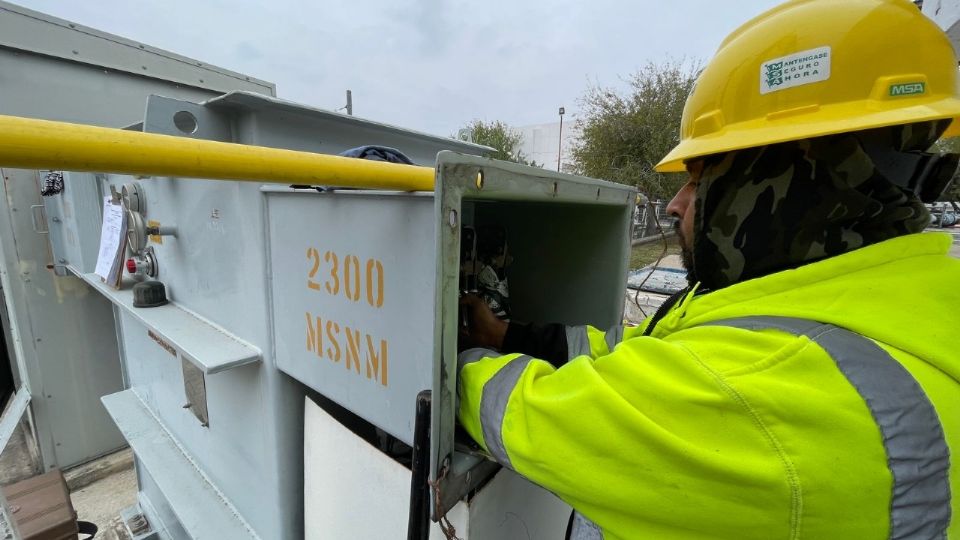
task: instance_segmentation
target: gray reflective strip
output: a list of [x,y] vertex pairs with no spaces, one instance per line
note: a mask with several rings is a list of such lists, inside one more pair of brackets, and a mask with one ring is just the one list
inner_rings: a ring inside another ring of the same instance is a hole
[[891,539],[944,539],[951,518],[949,472],[949,451],[938,415],[921,387],[907,370],[888,353],[871,340],[839,327],[812,321],[781,317],[748,317],[711,322],[706,325],[735,327],[753,330],[776,329],[797,335],[804,335],[821,346],[833,359],[840,370],[863,397],[881,432],[893,481],[891,505]]
[[480,406],[480,421],[482,428],[484,441],[490,453],[500,464],[513,469],[504,445],[502,435],[502,428],[505,411],[511,394],[524,370],[531,360],[530,356],[521,356],[506,364],[490,379],[486,383],[483,388]]
[[566,333],[568,353],[568,361],[578,356],[585,355],[590,355],[591,350],[586,326],[567,326]]
[[609,352],[613,352],[616,345],[622,341],[624,333],[624,328],[621,324],[608,330],[605,334],[605,341]]
[[502,356],[502,354],[493,350],[482,348],[472,348],[461,352],[458,356],[458,373],[465,365],[479,361],[485,358],[496,358]]
[[569,540],[603,540],[603,534],[600,528],[594,523],[575,510]]

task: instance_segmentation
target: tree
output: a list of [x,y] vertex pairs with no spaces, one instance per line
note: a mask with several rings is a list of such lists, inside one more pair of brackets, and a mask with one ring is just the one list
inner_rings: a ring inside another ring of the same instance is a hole
[[661,64],[649,63],[628,79],[629,89],[621,94],[612,88],[590,87],[579,101],[581,110],[577,123],[582,135],[571,151],[579,174],[635,186],[652,199],[670,198],[686,180],[686,175],[674,173],[656,173],[653,168],[679,141],[680,120],[685,102],[701,69],[700,62],[668,61]]
[[498,120],[490,122],[475,119],[460,130],[459,139],[495,148],[495,152],[490,157],[495,159],[536,166],[535,162],[526,160],[519,148],[523,141],[523,136],[507,124]]

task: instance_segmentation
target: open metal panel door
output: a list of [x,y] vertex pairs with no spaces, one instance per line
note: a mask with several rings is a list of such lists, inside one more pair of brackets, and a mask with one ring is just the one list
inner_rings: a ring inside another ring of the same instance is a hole
[[457,429],[457,343],[459,316],[461,238],[463,227],[495,225],[505,230],[512,261],[506,271],[513,317],[523,321],[561,323],[571,325],[589,324],[605,328],[622,322],[623,292],[628,267],[631,220],[636,199],[636,189],[628,186],[472,156],[443,151],[438,155],[435,194],[435,226],[437,233],[437,282],[431,436],[430,479],[437,487],[434,520],[485,483],[499,468]]

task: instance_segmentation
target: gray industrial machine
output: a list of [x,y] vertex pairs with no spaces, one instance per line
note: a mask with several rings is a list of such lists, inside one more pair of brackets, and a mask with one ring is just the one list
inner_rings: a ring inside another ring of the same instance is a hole
[[[555,538],[565,530],[570,509],[551,494],[488,461],[456,429],[456,364],[459,297],[479,274],[477,259],[464,267],[465,237],[496,247],[499,300],[516,319],[610,326],[621,319],[635,191],[629,187],[490,160],[485,147],[410,131],[275,99],[270,85],[132,43],[85,29],[0,3],[0,30],[31,25],[60,37],[27,46],[31,37],[17,34],[17,50],[0,47],[0,69],[23,74],[21,85],[0,99],[1,113],[121,127],[153,134],[331,154],[368,144],[398,148],[417,165],[435,168],[434,192],[407,192],[342,189],[333,182],[301,185],[60,171],[3,170],[7,194],[0,236],[4,257],[4,285],[23,388],[14,403],[33,410],[45,465],[70,465],[129,443],[136,457],[139,505],[123,513],[135,538],[402,538],[426,518],[448,517],[464,539]],[[104,209],[123,214],[123,277],[116,286],[94,273],[101,254]],[[133,294],[147,286],[154,298]]]
[[[304,491],[303,476],[303,398],[309,394],[358,434],[374,432],[398,445],[414,444],[416,395],[432,390],[431,477],[438,481],[436,517],[471,495],[497,471],[491,463],[455,448],[455,375],[462,230],[495,225],[506,234],[512,261],[507,269],[513,314],[521,319],[611,325],[619,321],[634,192],[629,188],[452,152],[436,153],[444,148],[483,152],[481,147],[420,135],[247,93],[234,93],[200,104],[151,96],[142,126],[150,132],[323,152],[337,152],[363,141],[401,148],[417,163],[437,166],[437,191],[409,193],[338,189],[334,186],[263,186],[253,183],[66,173],[64,193],[48,199],[49,216],[59,216],[63,245],[52,245],[55,258],[116,306],[118,334],[127,389],[105,397],[103,403],[137,456],[142,511],[162,535],[177,538],[228,537],[295,538],[302,533],[301,495]],[[104,199],[114,197],[129,212],[127,242],[134,272],[115,289],[93,273],[99,238],[96,222]],[[137,280],[162,282],[171,303],[160,307],[135,307],[132,286]],[[526,503],[556,527],[565,528],[566,511],[544,513],[537,501],[556,509],[558,502],[540,490]],[[323,488],[343,498],[348,487],[327,482]],[[188,131],[176,125],[186,113],[191,118]],[[358,479],[370,468],[359,460]],[[307,461],[306,469],[325,466]]]

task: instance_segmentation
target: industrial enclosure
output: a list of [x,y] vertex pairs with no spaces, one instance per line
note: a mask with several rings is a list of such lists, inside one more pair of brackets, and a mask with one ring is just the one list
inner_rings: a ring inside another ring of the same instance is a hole
[[[0,113],[127,129],[134,132],[325,154],[371,144],[399,149],[417,165],[434,169],[434,191],[346,189],[336,183],[294,184],[260,179],[215,180],[163,173],[132,175],[101,171],[3,169],[6,193],[0,212],[10,218],[0,229],[4,260],[3,291],[13,308],[5,332],[14,349],[18,396],[28,405],[44,468],[81,463],[128,444],[135,451],[139,504],[125,513],[135,538],[398,538],[426,517],[448,516],[464,539],[495,539],[525,530],[534,538],[556,538],[565,531],[571,509],[551,494],[488,461],[456,427],[456,367],[459,295],[476,289],[484,250],[494,246],[509,295],[500,299],[516,319],[610,326],[621,321],[635,191],[629,187],[490,160],[485,147],[423,134],[275,99],[273,85],[0,3],[0,67],[14,82],[0,101]],[[122,226],[116,283],[96,273],[103,256],[105,222]],[[418,417],[418,396],[429,395],[429,409]],[[367,512],[379,519],[356,519]]]

